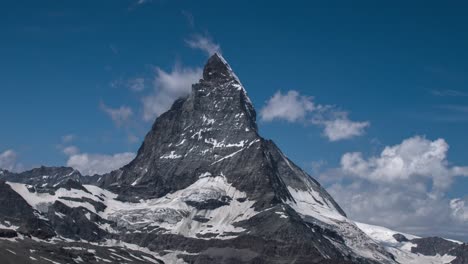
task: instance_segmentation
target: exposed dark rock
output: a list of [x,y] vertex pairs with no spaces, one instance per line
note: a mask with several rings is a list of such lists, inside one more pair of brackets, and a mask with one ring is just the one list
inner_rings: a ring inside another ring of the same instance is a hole
[[67,190],[75,189],[77,190],[81,190],[87,193],[91,194],[79,181],[72,179],[68,179],[63,182],[62,182],[55,187],[57,189],[61,188],[65,188]]
[[409,241],[404,235],[400,234],[394,234],[393,237],[394,237],[396,241],[401,242],[405,242]]
[[416,253],[420,253],[424,255],[434,256],[438,254],[442,256],[446,254],[458,246],[458,244],[438,237],[429,237],[425,238],[421,238],[413,239],[410,241],[418,246],[411,248],[411,252]]
[[82,239],[93,242],[102,240],[108,233],[101,229],[96,224],[107,222],[97,215],[83,207],[79,207],[71,208],[59,201],[57,201],[49,208],[48,217],[51,224],[59,235],[68,238],[78,240]]
[[18,236],[17,232],[13,230],[9,229],[1,229],[0,227],[0,238],[13,238]]
[[464,243],[464,244],[458,246],[454,249],[449,252],[449,255],[454,256],[456,256],[456,259],[449,263],[454,264],[468,264],[468,244]]
[[205,223],[209,221],[209,219],[202,216],[199,216],[197,215],[193,217],[193,220],[198,222]]
[[218,208],[222,206],[229,205],[230,201],[230,197],[223,196],[221,199],[209,199],[202,202],[194,201],[185,201],[186,204],[190,206],[194,207],[199,210],[212,210]]

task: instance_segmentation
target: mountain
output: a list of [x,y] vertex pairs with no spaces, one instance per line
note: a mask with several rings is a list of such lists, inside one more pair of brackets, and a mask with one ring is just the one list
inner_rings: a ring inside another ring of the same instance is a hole
[[213,54],[205,65],[202,79],[192,86],[192,94],[175,102],[170,110],[158,117],[139,148],[136,158],[126,166],[105,175],[83,176],[71,168],[53,168],[43,167],[22,173],[0,172],[0,228],[0,259],[7,263],[228,263],[399,263],[399,252],[407,252],[407,246],[398,247],[398,242],[416,246],[414,256],[436,254],[448,256],[438,260],[465,261],[463,246],[446,240],[415,240],[400,242],[396,239],[410,239],[404,235],[393,237],[395,247],[389,247],[388,241],[373,237],[369,230],[347,218],[346,214],[320,184],[285,156],[273,142],[260,137],[256,122],[256,112],[241,82],[221,55]]

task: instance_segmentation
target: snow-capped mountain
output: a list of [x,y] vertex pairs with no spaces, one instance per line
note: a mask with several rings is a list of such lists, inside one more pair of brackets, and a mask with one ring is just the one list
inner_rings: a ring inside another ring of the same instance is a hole
[[[2,171],[0,176],[0,257],[1,263],[255,263],[447,263],[465,263],[465,245],[445,240],[429,240],[396,233],[390,234],[383,229],[353,222],[319,183],[288,159],[271,140],[266,140],[259,135],[256,123],[256,112],[241,82],[221,55],[216,54],[209,58],[200,81],[193,85],[191,95],[176,101],[170,110],[158,117],[141,146],[135,159],[124,167],[105,175],[85,176],[70,168],[41,168],[18,174]],[[432,259],[436,262],[409,262],[415,259],[420,260]]]

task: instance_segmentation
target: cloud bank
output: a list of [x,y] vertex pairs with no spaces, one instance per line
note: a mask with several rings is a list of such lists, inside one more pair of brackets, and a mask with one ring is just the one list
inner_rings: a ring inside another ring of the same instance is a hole
[[392,146],[387,146],[377,155],[366,158],[359,152],[346,153],[342,156],[340,167],[325,172],[319,177],[322,182],[334,183],[327,189],[352,219],[368,223],[386,226],[400,231],[422,235],[436,235],[459,239],[468,239],[468,199],[463,197],[453,199],[446,196],[456,177],[468,176],[468,167],[452,166],[447,157],[449,146],[444,139],[429,140],[421,136],[414,136]]

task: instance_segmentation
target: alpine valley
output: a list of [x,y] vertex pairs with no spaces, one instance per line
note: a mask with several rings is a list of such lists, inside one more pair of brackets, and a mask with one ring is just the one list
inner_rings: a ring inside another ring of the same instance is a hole
[[254,263],[258,264],[303,263],[345,264],[350,263],[374,264],[407,263],[435,264],[448,263],[460,264],[468,262],[468,244],[435,237],[422,238],[352,221],[321,185],[284,155],[274,142],[262,138],[258,133],[255,110],[242,84],[221,55],[213,54],[205,65],[202,79],[193,86],[190,96],[176,100],[170,110],[158,117],[139,148],[136,158],[124,167],[104,175],[84,176],[74,169],[65,167],[43,167],[20,173],[0,170],[0,264],[35,263],[39,264],[92,263]]

